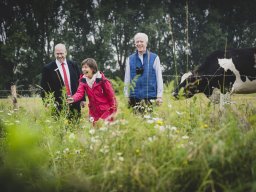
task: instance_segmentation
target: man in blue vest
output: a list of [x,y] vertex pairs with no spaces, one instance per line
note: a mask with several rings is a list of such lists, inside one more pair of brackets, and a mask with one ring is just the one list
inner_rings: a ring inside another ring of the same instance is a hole
[[139,106],[143,101],[147,105],[151,105],[154,100],[159,106],[162,102],[163,88],[163,82],[159,56],[151,52],[147,49],[148,37],[145,33],[137,33],[134,37],[135,46],[137,50],[127,58],[126,64],[125,75],[124,83],[125,83],[124,93],[128,100],[129,106],[134,108]]

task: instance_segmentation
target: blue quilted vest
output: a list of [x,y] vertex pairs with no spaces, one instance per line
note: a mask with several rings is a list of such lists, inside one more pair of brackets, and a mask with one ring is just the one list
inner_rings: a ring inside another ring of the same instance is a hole
[[[143,54],[143,64],[142,64],[140,59],[139,58],[137,50],[136,53],[132,54],[129,58],[130,64],[130,72],[131,82],[130,97],[133,98],[141,100],[139,99],[155,99],[157,96],[157,85],[155,69],[153,67],[154,62],[157,55],[154,53],[147,51],[147,52]],[[136,75],[136,67],[145,69],[141,75]]]

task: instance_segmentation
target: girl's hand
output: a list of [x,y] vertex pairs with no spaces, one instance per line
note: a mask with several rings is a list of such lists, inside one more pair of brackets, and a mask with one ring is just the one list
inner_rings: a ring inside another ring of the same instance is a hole
[[66,100],[66,102],[70,104],[74,102],[74,99],[72,97],[68,97]]

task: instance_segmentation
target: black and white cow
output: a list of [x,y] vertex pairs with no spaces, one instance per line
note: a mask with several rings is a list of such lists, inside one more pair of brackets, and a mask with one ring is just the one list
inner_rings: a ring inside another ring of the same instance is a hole
[[256,93],[256,46],[255,48],[233,49],[228,49],[225,51],[216,51],[207,56],[203,64],[193,71],[187,73],[182,76],[181,81],[177,88],[174,90],[173,95],[178,99],[179,90],[184,87],[184,95],[187,99],[197,93],[204,93],[208,98],[212,95],[214,88],[218,88],[223,94],[228,92],[233,93],[238,93],[242,94],[249,93]]

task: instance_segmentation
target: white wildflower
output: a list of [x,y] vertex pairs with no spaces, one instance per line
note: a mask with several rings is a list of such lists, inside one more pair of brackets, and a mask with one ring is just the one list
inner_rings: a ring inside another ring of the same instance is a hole
[[105,124],[114,125],[118,124],[119,122],[117,119],[116,121],[112,121],[112,122],[105,121]]
[[153,118],[154,121],[163,121],[163,119],[161,118],[155,117],[157,118]]
[[150,142],[154,142],[152,141],[156,140],[156,136],[151,136],[153,137],[148,137],[148,141]]
[[149,115],[144,115],[145,120],[146,119],[150,119],[152,117]]
[[65,154],[69,152],[69,148],[65,148],[63,151],[64,155]]
[[95,134],[95,129],[90,129],[89,132],[92,136],[93,135]]
[[189,137],[187,135],[185,135],[181,137],[183,138],[181,139],[187,140],[185,139],[189,139]]
[[121,119],[120,121],[122,125],[128,124],[128,121],[124,119]]
[[78,154],[82,153],[81,152],[81,150],[79,149],[75,149],[75,153]]
[[158,128],[161,132],[165,131],[165,126],[159,126]]
[[94,137],[92,137],[91,140],[92,143],[96,143],[97,141],[98,140]]
[[172,131],[176,131],[177,129],[177,127],[173,126],[169,129]]
[[71,133],[69,136],[69,140],[74,140],[76,137],[74,133]]
[[99,128],[99,130],[104,132],[107,131],[107,127],[103,127]]
[[179,115],[182,115],[184,113],[177,111],[175,112]]
[[150,119],[146,121],[146,122],[150,124],[154,123],[154,120]]
[[89,120],[90,122],[94,122],[94,118],[92,117],[90,117]]
[[104,154],[108,153],[109,151],[109,146],[105,145],[104,147],[100,149],[100,152]]

